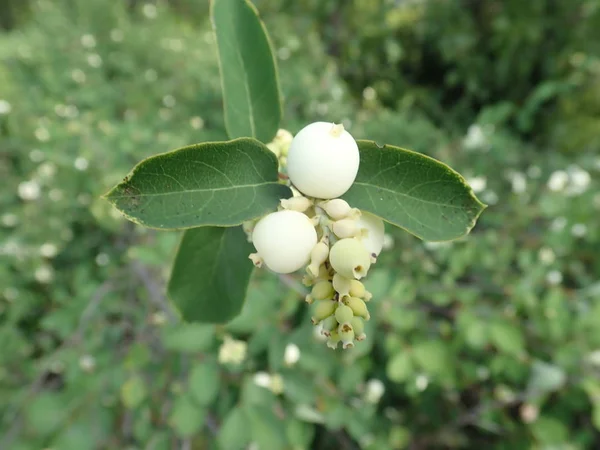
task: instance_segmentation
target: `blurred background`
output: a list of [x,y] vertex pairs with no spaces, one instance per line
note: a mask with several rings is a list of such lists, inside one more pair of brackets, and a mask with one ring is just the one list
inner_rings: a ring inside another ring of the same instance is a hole
[[172,449],[276,450],[327,449],[506,449],[571,450],[600,448],[600,3],[592,0],[255,0],[275,46],[285,104],[284,128],[294,132],[315,120],[342,121],[356,138],[367,138],[420,151],[448,163],[466,177],[488,207],[470,236],[452,243],[424,243],[402,231],[389,229],[388,249],[369,275],[368,288],[374,293],[366,340],[351,351],[332,352],[314,335],[298,278],[255,273],[242,315],[225,326],[178,325],[163,292],[179,234],[147,230],[125,222],[100,196],[144,157],[192,143],[225,139],[218,67],[206,0],[0,0],[0,450]]

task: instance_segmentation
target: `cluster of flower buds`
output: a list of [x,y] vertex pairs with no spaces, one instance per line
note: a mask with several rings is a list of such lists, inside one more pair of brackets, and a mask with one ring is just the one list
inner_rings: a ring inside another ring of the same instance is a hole
[[372,297],[361,282],[383,248],[384,224],[378,217],[351,207],[345,200],[338,198],[346,192],[355,180],[359,164],[358,146],[351,135],[340,125],[316,122],[302,129],[292,140],[287,153],[287,171],[295,196],[281,201],[279,211],[267,215],[254,224],[245,224],[245,229],[257,252],[249,256],[257,267],[264,265],[276,273],[290,273],[306,268],[303,283],[312,289],[305,299],[312,307],[312,321],[328,339],[326,345],[335,349],[341,341],[343,349],[354,347],[354,341],[365,339],[364,322],[371,318],[366,304]]

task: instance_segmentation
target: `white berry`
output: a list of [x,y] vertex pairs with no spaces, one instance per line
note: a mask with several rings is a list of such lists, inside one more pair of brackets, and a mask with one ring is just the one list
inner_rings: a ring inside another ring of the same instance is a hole
[[317,233],[312,223],[308,217],[300,212],[289,210],[284,210],[267,215],[258,222],[253,230],[252,241],[259,255],[268,268],[277,273],[290,273],[298,270],[309,262],[311,252],[317,243]]
[[357,221],[357,228],[366,230],[366,232],[361,239],[361,241],[370,254],[373,255],[378,256],[383,247],[384,241],[384,222],[378,217],[372,214],[363,211],[362,214]]
[[297,189],[307,196],[323,199],[330,199],[338,197],[345,193],[352,185],[356,177],[359,166],[359,153],[357,144],[353,137],[340,125],[324,122],[316,122],[308,125],[298,132],[292,141],[287,158],[287,169],[290,180]]

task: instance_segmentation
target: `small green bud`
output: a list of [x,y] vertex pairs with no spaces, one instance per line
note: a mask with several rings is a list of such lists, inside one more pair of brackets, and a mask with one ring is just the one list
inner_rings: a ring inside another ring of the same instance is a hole
[[366,291],[364,285],[360,281],[356,280],[350,280],[350,285],[349,294],[354,297],[356,297],[363,298],[364,296]]
[[366,303],[361,299],[357,297],[346,297],[345,302],[353,311],[355,316],[363,317],[366,321],[370,319],[370,315],[367,308]]
[[370,255],[360,241],[352,238],[338,240],[332,247],[329,256],[331,265],[335,271],[350,279],[354,278],[359,279],[366,276],[371,264]]
[[313,297],[311,294],[309,294],[305,296],[305,299],[306,303],[311,304],[313,303],[315,299]]
[[362,319],[360,317],[354,316],[350,321],[350,323],[354,332],[355,332],[355,336],[358,338],[359,335],[364,334],[364,323]]
[[337,303],[333,301],[322,301],[316,303],[316,307],[314,309],[314,313],[312,319],[313,324],[317,324],[327,317],[332,315],[334,313],[335,309]]
[[329,247],[325,242],[321,241],[315,245],[311,252],[310,257],[310,264],[307,268],[307,272],[314,277],[318,276],[320,272],[320,266],[326,261],[329,254]]
[[365,291],[364,297],[363,297],[365,302],[366,302],[370,301],[372,297],[372,293],[368,291]]
[[338,327],[338,323],[334,315],[333,315],[324,319],[321,324],[322,324],[322,334],[329,337],[334,330]]
[[344,200],[338,198],[324,202],[319,204],[332,219],[337,220],[344,219],[350,213],[351,209],[348,203]]
[[353,331],[353,328],[350,322],[346,322],[344,323],[340,323],[337,330],[338,330],[338,333],[348,332],[349,331]]
[[342,303],[337,308],[335,312],[335,317],[337,321],[341,324],[350,322],[354,315],[354,313],[352,309],[348,306]]
[[331,282],[323,280],[316,283],[313,288],[311,294],[314,299],[317,300],[331,299],[334,294],[334,289]]
[[332,283],[335,290],[339,294],[340,298],[349,295],[350,289],[350,280],[343,276],[338,273],[333,275]]
[[329,348],[336,349],[338,344],[339,343],[341,339],[339,334],[336,330],[331,331],[331,332],[326,344]]
[[355,335],[354,331],[351,328],[349,331],[345,331],[338,334],[341,341],[344,349],[352,348],[354,345],[353,343]]

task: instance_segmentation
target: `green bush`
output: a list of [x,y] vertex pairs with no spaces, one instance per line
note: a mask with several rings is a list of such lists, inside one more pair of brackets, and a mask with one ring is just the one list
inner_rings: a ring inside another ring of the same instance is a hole
[[[98,198],[141,158],[195,142],[225,139],[216,51],[205,11],[188,2],[124,5],[100,0],[35,1],[30,17],[15,30],[0,35],[0,180],[0,262],[0,449],[175,448],[270,449],[407,448],[587,449],[599,446],[600,412],[600,284],[600,160],[597,134],[598,56],[593,43],[599,11],[592,2],[480,2],[481,7],[466,8],[467,2],[258,2],[276,47],[285,102],[284,127],[294,132],[313,120],[343,120],[357,138],[367,137],[423,152],[443,160],[462,171],[489,207],[470,236],[450,244],[424,244],[406,233],[394,232],[368,287],[374,295],[368,339],[349,352],[332,353],[314,336],[299,279],[256,273],[242,315],[224,326],[180,325],[164,294],[164,283],[178,236],[131,227]],[[577,27],[567,22],[578,12]]]

